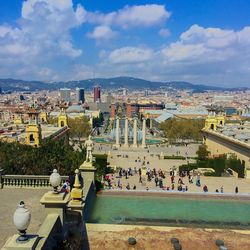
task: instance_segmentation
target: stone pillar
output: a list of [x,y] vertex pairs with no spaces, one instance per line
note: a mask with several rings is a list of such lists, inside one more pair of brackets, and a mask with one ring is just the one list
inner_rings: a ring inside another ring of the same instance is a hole
[[75,211],[81,214],[82,216],[84,204],[83,203],[83,191],[80,183],[79,176],[79,172],[78,168],[75,172],[75,179],[74,183],[73,188],[71,191],[71,198],[72,198],[68,205],[69,209],[70,207],[72,211]]
[[120,120],[118,116],[116,119],[116,142],[115,146],[118,147],[120,146],[119,129],[119,126]]
[[125,127],[124,142],[124,147],[128,147],[128,119],[126,116],[125,121]]
[[0,189],[4,188],[3,187],[3,177],[2,179],[3,173],[3,169],[0,169]]
[[153,120],[154,119],[150,118],[150,123],[149,128],[152,129],[153,125]]
[[111,106],[111,113],[110,117],[111,119],[115,119],[115,117],[116,109],[115,111],[116,108],[114,103],[112,103]]
[[147,119],[143,118],[142,131],[142,143],[141,147],[145,148],[146,146],[146,120]]
[[133,131],[133,147],[137,147],[137,118],[134,118]]
[[90,114],[89,123],[91,130],[93,129],[93,118],[92,114]]
[[64,228],[65,223],[66,209],[67,205],[70,200],[70,194],[68,193],[55,193],[52,191],[48,191],[50,192],[45,193],[43,197],[41,198],[40,203],[45,206],[45,210],[47,214],[51,214],[55,213],[59,215],[60,217],[61,223],[63,226]]

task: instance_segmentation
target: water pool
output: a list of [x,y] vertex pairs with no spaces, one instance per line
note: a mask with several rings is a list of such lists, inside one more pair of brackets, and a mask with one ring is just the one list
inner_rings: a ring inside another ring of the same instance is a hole
[[189,226],[204,227],[227,228],[235,228],[250,229],[250,201],[227,200],[219,199],[182,199],[170,197],[133,196],[110,195],[104,196],[101,195],[96,198],[88,223],[113,224],[122,224],[166,226]]
[[[94,139],[92,140],[98,143],[103,143],[105,144],[114,143],[114,141],[112,141],[112,139],[101,137],[95,137],[91,138]],[[152,145],[153,144],[158,144],[162,143],[162,140],[158,139],[146,139],[146,144]]]

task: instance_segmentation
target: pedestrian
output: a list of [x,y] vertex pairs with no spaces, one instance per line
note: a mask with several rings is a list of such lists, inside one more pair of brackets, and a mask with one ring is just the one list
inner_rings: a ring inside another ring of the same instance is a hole
[[142,183],[142,178],[140,174],[139,179],[139,183]]
[[65,192],[66,193],[70,192],[70,184],[69,180],[66,180],[63,184],[62,189],[61,187],[61,192]]
[[235,191],[235,193],[238,193],[238,186],[236,186]]
[[156,175],[155,180],[155,184],[157,188],[158,185],[158,177]]
[[223,186],[221,186],[221,193],[223,193],[224,189],[223,191]]

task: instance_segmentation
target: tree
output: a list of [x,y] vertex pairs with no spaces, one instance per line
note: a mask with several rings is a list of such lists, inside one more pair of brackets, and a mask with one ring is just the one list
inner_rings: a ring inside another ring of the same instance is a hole
[[94,117],[93,120],[93,127],[100,127],[103,123],[104,120],[103,113],[102,114],[101,112],[99,117]]
[[175,142],[182,140],[191,140],[198,141],[202,140],[202,136],[200,132],[201,130],[204,126],[204,120],[186,119],[173,118],[166,121],[160,124],[160,128],[168,139],[170,143]]
[[83,137],[87,137],[90,133],[91,131],[88,119],[85,117],[82,118],[68,119],[68,123],[70,130],[70,137],[73,139],[77,138],[77,139],[80,143],[81,138]]
[[234,155],[229,155],[231,156],[227,158],[226,163],[226,168],[229,168],[233,170],[238,173],[238,177],[243,178],[244,178],[244,172],[245,168],[243,163],[238,159],[237,160],[237,156],[233,154]]
[[201,144],[203,145],[200,145],[196,153],[198,155],[198,159],[203,161],[206,160],[210,152],[207,150],[207,146],[205,144]]
[[47,140],[42,141],[41,145],[37,148],[30,146],[24,145],[17,142],[12,143],[2,142],[0,140],[0,163],[6,174],[22,174],[50,175],[54,168],[58,169],[61,175],[68,175],[74,170],[80,166],[85,159],[85,150],[80,151],[75,151],[71,145],[65,145],[63,140],[56,141],[47,139]]

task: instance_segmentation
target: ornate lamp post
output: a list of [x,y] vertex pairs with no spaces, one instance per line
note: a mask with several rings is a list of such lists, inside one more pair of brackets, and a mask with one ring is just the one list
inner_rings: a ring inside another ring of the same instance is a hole
[[60,185],[61,181],[61,177],[59,173],[58,173],[56,169],[54,169],[52,174],[50,176],[50,183],[54,189],[54,193],[58,193],[58,186]]
[[22,201],[21,201],[13,216],[14,225],[15,225],[18,230],[20,235],[17,239],[17,243],[27,242],[28,240],[28,236],[26,235],[26,231],[30,223],[31,218],[31,214],[29,210],[26,208],[25,207],[25,203]]

